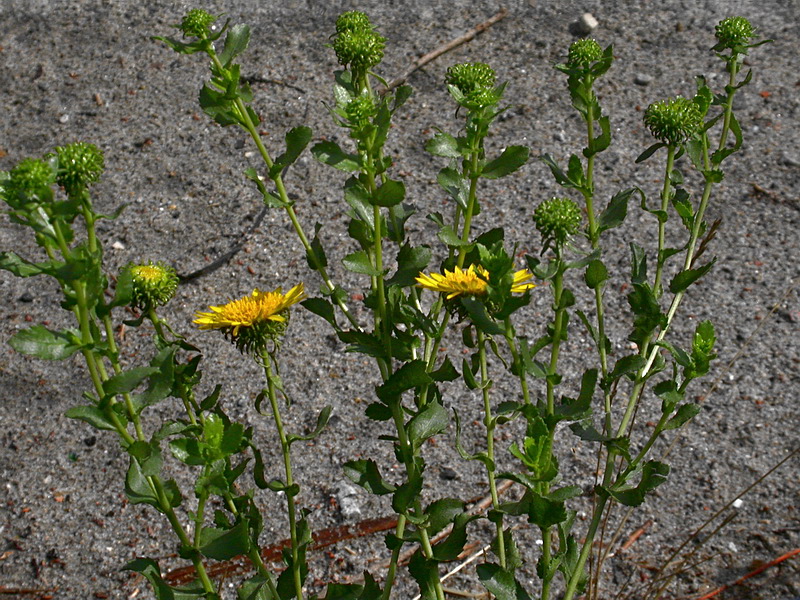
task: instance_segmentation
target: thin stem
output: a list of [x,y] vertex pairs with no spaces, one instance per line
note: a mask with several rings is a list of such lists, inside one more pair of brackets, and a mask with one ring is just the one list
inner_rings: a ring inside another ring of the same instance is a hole
[[[658,299],[662,296],[661,284],[664,264],[665,234],[666,222],[659,218],[658,231],[658,244],[656,273],[653,286],[653,292]],[[674,164],[674,159],[677,148],[673,145],[667,146],[667,158],[665,170],[664,181],[661,196],[661,205],[660,210],[665,213],[668,208],[670,199],[672,195],[671,176]]]
[[523,396],[523,401],[525,405],[530,404],[530,398],[526,372],[525,367],[521,360],[517,345],[516,336],[510,317],[505,318],[505,335],[513,361],[517,366],[519,371],[518,376],[520,380],[521,389]]
[[263,351],[260,356],[264,368],[267,381],[267,389],[274,420],[280,441],[283,458],[287,489],[285,493],[290,531],[293,579],[297,600],[303,600],[302,576],[299,561],[299,555],[296,514],[295,492],[291,489],[294,484],[290,454],[290,444],[282,423],[274,380],[271,356],[267,351]]
[[[495,424],[492,413],[489,389],[490,385],[485,345],[486,341],[483,331],[476,327],[477,332],[483,404],[484,412],[484,423],[486,430],[487,450],[486,454],[489,464],[494,465],[494,434]],[[506,557],[502,515],[496,521],[498,555],[501,568],[506,569]],[[500,507],[495,477],[494,468],[486,466],[493,508],[498,511]]]

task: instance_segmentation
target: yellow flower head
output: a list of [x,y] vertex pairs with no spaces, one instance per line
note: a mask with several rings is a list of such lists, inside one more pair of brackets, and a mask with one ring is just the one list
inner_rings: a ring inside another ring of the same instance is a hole
[[251,294],[221,306],[210,306],[211,312],[197,312],[194,322],[203,330],[219,329],[243,352],[261,352],[270,340],[275,341],[284,333],[288,318],[288,307],[306,298],[302,282],[285,293],[279,288],[271,292],[264,292],[256,288]]
[[[416,279],[420,287],[447,294],[448,301],[460,295],[481,296],[487,294],[487,283],[490,275],[482,266],[470,265],[466,270],[456,267],[451,271],[445,270],[444,275],[437,273],[426,274],[422,273]],[[514,293],[522,293],[536,286],[529,281],[533,278],[532,272],[525,269],[515,272],[511,290]]]

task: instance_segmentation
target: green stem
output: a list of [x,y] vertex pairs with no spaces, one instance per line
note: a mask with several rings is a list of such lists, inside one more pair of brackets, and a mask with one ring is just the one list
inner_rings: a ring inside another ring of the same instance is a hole
[[523,397],[523,401],[526,405],[530,404],[530,397],[526,371],[518,350],[515,331],[512,323],[510,317],[505,318],[505,335],[513,360],[513,364],[517,365],[519,371],[518,376],[520,380],[521,389]]
[[[658,244],[656,273],[653,288],[653,292],[659,299],[662,295],[661,282],[664,264],[665,234],[666,222],[659,218],[658,231]],[[677,148],[672,144],[667,147],[667,158],[663,186],[661,196],[661,205],[660,210],[665,213],[668,209],[670,199],[672,195],[671,176],[674,164],[674,159]]]
[[[482,330],[476,327],[481,377],[482,394],[484,413],[484,425],[486,429],[487,450],[486,454],[489,464],[494,465],[494,435],[495,423],[493,418],[489,391],[490,385],[485,345],[486,341],[485,335]],[[501,514],[496,522],[498,556],[501,568],[505,569],[507,564],[506,557],[502,515]],[[493,508],[498,511],[500,506],[495,477],[494,468],[486,466]]]
[[[294,484],[290,454],[290,444],[284,429],[280,413],[275,386],[270,354],[264,350],[261,355],[267,381],[267,389],[274,420],[281,444],[287,488],[291,488]],[[290,531],[293,579],[297,600],[303,600],[303,595],[301,569],[299,562],[299,553],[297,531],[295,494],[289,489],[285,493]]]

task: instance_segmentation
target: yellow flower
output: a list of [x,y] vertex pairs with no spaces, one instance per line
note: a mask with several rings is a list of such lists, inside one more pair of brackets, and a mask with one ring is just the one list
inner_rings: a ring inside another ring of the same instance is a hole
[[[420,287],[447,294],[448,300],[463,294],[476,296],[485,295],[489,273],[481,266],[470,265],[466,270],[456,267],[451,271],[445,270],[444,275],[437,273],[425,274],[421,272],[416,279]],[[532,272],[526,269],[515,272],[511,290],[515,293],[522,293],[536,286],[529,281],[533,278]]]
[[278,322],[286,322],[286,317],[282,313],[292,305],[302,300],[306,297],[302,283],[289,290],[285,295],[280,287],[272,292],[263,292],[257,288],[249,295],[220,306],[210,306],[211,312],[196,312],[196,318],[193,322],[199,325],[201,330],[220,329],[234,337],[238,336],[241,328],[249,328],[267,321]]

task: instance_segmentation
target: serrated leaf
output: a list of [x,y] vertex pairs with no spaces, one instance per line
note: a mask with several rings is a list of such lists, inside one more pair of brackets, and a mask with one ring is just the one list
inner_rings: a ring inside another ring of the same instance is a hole
[[449,134],[444,132],[439,132],[425,144],[426,151],[433,155],[448,158],[460,158],[464,155],[464,151],[456,138]]
[[402,202],[405,198],[405,184],[401,181],[387,179],[376,191],[374,196],[370,198],[370,203],[382,207],[392,207]]
[[50,330],[39,324],[23,330],[15,334],[9,341],[9,345],[19,353],[47,360],[63,360],[70,357],[82,347],[78,332],[69,330],[58,332]]
[[407,426],[408,437],[415,452],[429,439],[447,428],[449,421],[449,413],[437,402],[433,401],[428,404],[416,415],[410,420]]
[[309,298],[299,303],[305,308],[311,312],[323,318],[337,330],[338,326],[336,322],[334,309],[332,304],[328,301],[322,298]]
[[584,277],[586,285],[591,289],[595,289],[602,285],[608,278],[608,272],[604,264],[601,260],[594,260],[588,264]]
[[423,479],[421,474],[416,473],[412,478],[406,481],[395,490],[392,499],[392,507],[395,512],[399,514],[403,514],[407,512],[409,508],[418,500],[422,491]]
[[627,215],[628,202],[633,193],[638,191],[642,197],[645,194],[638,188],[630,188],[619,192],[612,197],[607,206],[601,213],[598,218],[597,224],[598,234],[616,227],[622,224]]
[[472,323],[487,335],[504,335],[504,329],[499,326],[489,315],[484,305],[480,301],[467,297],[461,297],[460,302],[467,312]]
[[670,470],[669,465],[656,461],[652,460],[645,463],[641,470],[641,476],[639,484],[635,487],[619,488],[615,486],[608,490],[611,495],[622,504],[626,506],[639,506],[644,501],[646,494],[662,484],[666,480]]
[[221,63],[227,68],[235,57],[239,55],[245,51],[249,43],[250,37],[250,27],[245,24],[238,24],[228,29],[222,52],[218,56]]
[[529,149],[524,146],[510,146],[505,148],[499,157],[486,164],[481,171],[481,177],[489,179],[496,179],[507,175],[516,171],[527,162],[529,155]]
[[229,530],[225,530],[213,527],[204,527],[200,535],[199,550],[205,557],[217,560],[229,560],[237,556],[245,554],[250,550],[251,543],[246,520],[242,520]]
[[530,597],[524,589],[514,577],[513,573],[504,570],[498,565],[490,563],[485,563],[477,566],[476,570],[478,574],[478,578],[481,584],[498,600],[530,600]]
[[82,406],[76,406],[69,409],[64,413],[66,417],[83,421],[91,425],[97,429],[102,430],[116,431],[117,429],[112,419],[102,410],[95,406],[84,405]]
[[687,403],[680,406],[676,412],[667,422],[664,426],[664,430],[670,430],[679,428],[697,415],[701,411],[701,407],[697,404],[693,403]]
[[371,459],[359,459],[361,460],[349,461],[343,466],[344,473],[350,480],[372,493],[378,495],[383,495],[392,493],[396,490],[395,486],[385,482],[381,476],[377,463]]
[[359,156],[345,153],[335,142],[329,141],[326,141],[317,143],[311,150],[312,154],[318,161],[346,172],[353,172],[361,169],[361,162]]
[[431,377],[427,372],[427,366],[424,360],[414,360],[407,363],[393,373],[386,382],[385,382],[376,389],[377,396],[383,401],[388,404],[397,400],[402,393],[416,387],[429,384],[433,381]]
[[457,170],[449,167],[440,170],[437,179],[439,184],[457,203],[462,209],[466,209],[468,204],[469,186],[468,180],[461,175]]
[[276,158],[269,172],[271,178],[273,178],[283,171],[285,168],[294,163],[301,154],[311,140],[312,136],[312,129],[306,126],[301,126],[290,129],[285,135],[286,151]]
[[679,273],[670,281],[669,288],[672,293],[676,294],[685,290],[693,283],[699,279],[711,269],[716,261],[716,257],[708,263],[696,269],[689,269]]
[[377,277],[383,275],[383,271],[375,268],[368,254],[364,250],[360,250],[346,256],[342,259],[342,263],[348,270],[353,272]]

